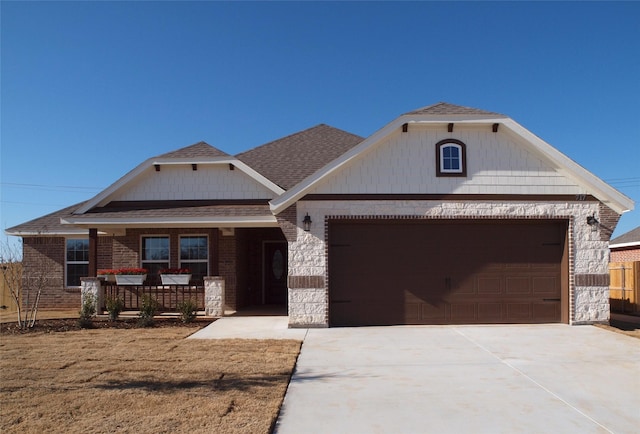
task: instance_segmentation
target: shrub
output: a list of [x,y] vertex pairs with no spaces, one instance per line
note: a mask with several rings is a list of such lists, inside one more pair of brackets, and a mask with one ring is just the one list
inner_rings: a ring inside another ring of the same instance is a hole
[[118,318],[124,307],[124,301],[119,297],[107,297],[106,302],[106,308],[109,314],[110,321],[116,321]]
[[184,300],[177,304],[177,308],[180,314],[181,321],[184,323],[190,323],[195,319],[197,306],[193,300],[189,299],[190,300]]
[[139,320],[139,324],[144,327],[148,327],[153,325],[153,318],[157,311],[159,306],[157,301],[150,295],[144,294],[142,297],[140,311]]
[[78,323],[80,327],[84,328],[88,328],[92,327],[93,323],[92,321],[93,317],[96,313],[95,301],[95,295],[88,293],[85,294],[81,309],[79,312],[79,318]]

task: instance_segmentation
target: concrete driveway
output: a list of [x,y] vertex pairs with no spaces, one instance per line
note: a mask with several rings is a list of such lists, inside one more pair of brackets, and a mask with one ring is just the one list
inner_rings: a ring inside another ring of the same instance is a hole
[[308,331],[276,427],[276,433],[438,433],[640,433],[640,340],[591,326],[543,325],[527,326],[502,326],[412,326],[312,329]]

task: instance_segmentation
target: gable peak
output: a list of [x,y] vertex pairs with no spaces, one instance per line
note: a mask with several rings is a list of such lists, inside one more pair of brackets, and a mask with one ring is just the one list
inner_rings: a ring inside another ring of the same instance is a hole
[[439,116],[460,116],[469,115],[476,116],[499,117],[505,118],[506,116],[502,114],[469,107],[456,105],[445,102],[438,102],[438,103],[417,109],[404,114],[407,115],[416,115]]
[[207,158],[226,157],[230,155],[214,147],[203,141],[201,141],[192,145],[182,148],[157,156],[156,158]]

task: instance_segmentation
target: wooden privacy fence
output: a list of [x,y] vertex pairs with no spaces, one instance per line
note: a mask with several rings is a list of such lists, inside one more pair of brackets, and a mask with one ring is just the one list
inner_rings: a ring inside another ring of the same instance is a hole
[[622,313],[640,313],[640,260],[633,262],[613,262],[609,264],[610,280],[610,303],[612,311]]
[[[105,301],[108,297],[115,298],[120,298],[124,304],[124,310],[140,310],[143,295],[149,295],[158,302],[159,311],[164,312],[176,311],[179,302],[191,300],[196,304],[198,310],[204,310],[204,286],[184,285],[119,285],[103,282]],[[100,308],[105,309],[106,305]]]
[[0,264],[3,268],[3,276],[0,276],[0,307],[6,312],[17,312],[17,306],[11,294],[10,288],[7,287],[4,277],[4,272],[9,276],[15,273],[21,274],[21,263],[4,263]]

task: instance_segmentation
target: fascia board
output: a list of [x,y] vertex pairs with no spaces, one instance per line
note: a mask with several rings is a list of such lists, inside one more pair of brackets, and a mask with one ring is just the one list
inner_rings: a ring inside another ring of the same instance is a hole
[[75,215],[84,214],[102,201],[132,180],[143,172],[153,164],[154,159],[148,159],[123,176],[114,183],[88,201],[81,207],[74,212]]
[[634,209],[634,201],[609,185],[546,142],[510,118],[502,121],[505,128],[509,129],[513,133],[519,136],[532,145],[535,150],[556,165],[561,172],[583,187],[590,193],[607,205],[616,212],[621,214]]
[[402,117],[395,120],[379,130],[364,140],[359,144],[325,166],[306,178],[287,192],[269,202],[271,211],[276,214],[282,211],[305,195],[313,186],[324,178],[335,172],[365,152],[401,126],[404,122]]
[[229,163],[232,164],[245,173],[253,179],[278,195],[280,195],[286,191],[281,187],[269,180],[246,164],[237,159],[229,160]]
[[609,247],[610,249],[623,248],[632,247],[636,247],[636,246],[640,247],[640,241],[634,241],[636,242],[631,242],[614,244],[610,244]]
[[87,235],[87,231],[83,229],[76,229],[70,228],[65,230],[51,231],[41,230],[43,231],[4,231],[6,235],[13,236],[25,237],[46,236],[68,236]]
[[152,166],[157,164],[166,165],[197,164],[232,164],[251,178],[271,191],[278,195],[282,194],[285,190],[275,184],[239,160],[234,158],[225,157],[215,158],[190,158],[186,159],[164,158],[151,158],[145,161],[126,174],[113,184],[91,199],[80,208],[73,213],[76,214],[83,214],[99,204],[104,200],[124,186]]
[[61,223],[67,225],[72,225],[85,228],[94,227],[183,227],[252,227],[277,226],[277,220],[275,216],[269,216],[233,217],[233,216],[217,218],[185,217],[178,219],[169,219],[160,217],[156,218],[135,218],[131,219],[123,218],[115,218],[111,219],[99,218],[62,218]]

